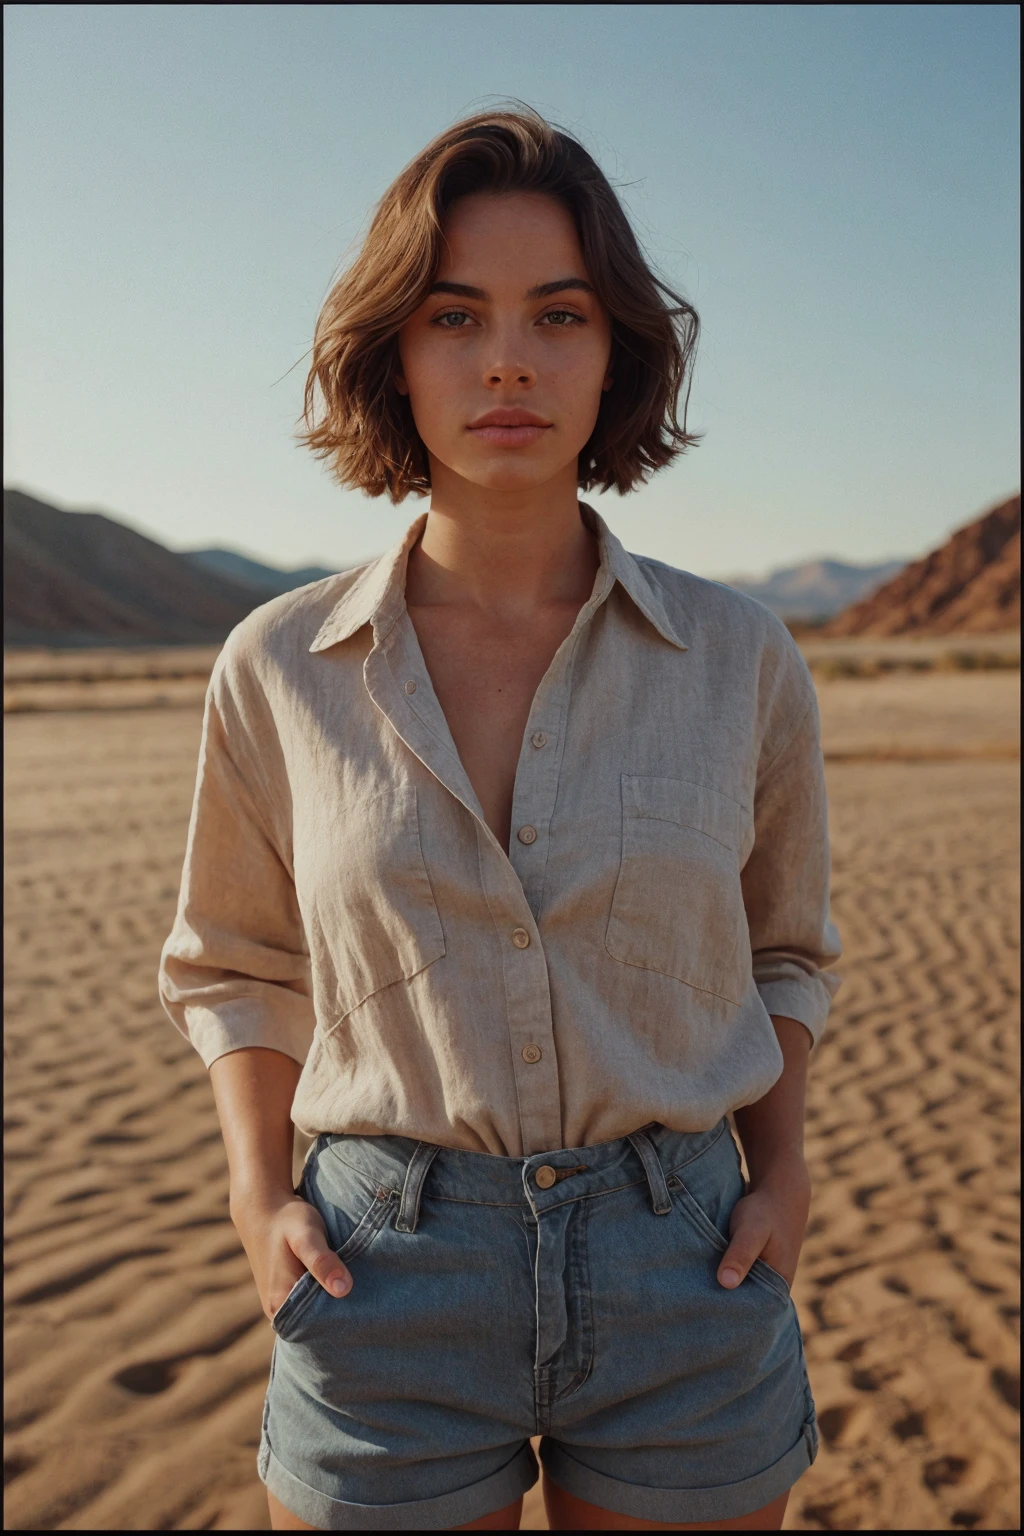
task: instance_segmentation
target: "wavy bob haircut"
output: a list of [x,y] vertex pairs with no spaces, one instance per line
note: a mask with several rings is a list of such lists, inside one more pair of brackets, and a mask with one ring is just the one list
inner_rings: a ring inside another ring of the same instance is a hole
[[395,501],[430,491],[428,455],[415,427],[409,403],[397,390],[398,332],[425,299],[438,270],[446,212],[457,199],[476,193],[538,192],[560,200],[573,217],[591,282],[611,321],[613,383],[603,397],[594,430],[579,457],[579,486],[626,493],[699,440],[686,430],[686,414],[699,321],[696,311],[652,272],[613,188],[593,158],[576,139],[528,108],[477,114],[444,131],[414,158],[383,195],[358,256],[331,288],[318,318],[305,394],[303,442],[328,463],[342,485]]

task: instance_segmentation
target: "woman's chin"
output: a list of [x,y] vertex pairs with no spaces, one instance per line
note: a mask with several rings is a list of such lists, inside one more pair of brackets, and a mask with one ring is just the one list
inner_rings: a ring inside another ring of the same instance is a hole
[[568,480],[575,486],[577,474],[576,459],[567,465],[546,463],[527,457],[523,450],[512,450],[485,463],[461,464],[449,468],[448,473],[457,475],[460,479],[485,491],[503,493],[529,492],[543,486]]

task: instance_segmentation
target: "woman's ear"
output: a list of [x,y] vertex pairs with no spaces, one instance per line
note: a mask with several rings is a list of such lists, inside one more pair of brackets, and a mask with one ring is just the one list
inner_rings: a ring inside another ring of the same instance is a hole
[[408,386],[404,376],[400,373],[394,374],[394,385],[399,394],[404,396],[408,396],[409,392]]
[[614,381],[610,372],[606,374],[602,387],[602,392],[607,392],[611,388]]

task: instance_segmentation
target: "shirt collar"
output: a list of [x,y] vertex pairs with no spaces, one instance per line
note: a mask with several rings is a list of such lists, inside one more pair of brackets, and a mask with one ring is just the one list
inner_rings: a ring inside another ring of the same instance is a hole
[[422,513],[410,526],[401,540],[387,552],[362,570],[328,616],[310,647],[311,652],[320,652],[351,637],[367,623],[372,623],[378,641],[395,625],[405,608],[405,578],[409,554],[421,535],[426,522],[426,513]]
[[[309,649],[318,653],[349,638],[366,624],[371,622],[378,642],[389,632],[405,610],[405,578],[409,554],[422,533],[427,518],[424,512],[413,522],[401,540],[379,559],[364,567],[326,619]],[[591,601],[595,607],[606,599],[616,580],[661,636],[678,649],[688,649],[677,625],[667,615],[660,592],[632,554],[628,553],[600,516],[586,504],[581,504],[583,519],[598,538],[600,565]]]
[[597,582],[606,589],[599,593],[596,587],[594,596],[604,600],[616,580],[662,637],[679,649],[689,649],[677,622],[670,620],[658,588],[636,558],[627,551],[597,512],[586,503],[580,503],[584,521],[598,537],[600,564]]

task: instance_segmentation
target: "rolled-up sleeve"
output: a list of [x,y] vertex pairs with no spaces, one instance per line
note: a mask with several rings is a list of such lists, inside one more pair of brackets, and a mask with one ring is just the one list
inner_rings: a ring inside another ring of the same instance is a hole
[[839,936],[829,917],[830,865],[826,795],[818,713],[813,685],[801,662],[801,700],[795,729],[758,775],[754,809],[754,845],[741,877],[751,944],[754,982],[767,1012],[793,1018],[805,1025],[816,1043],[822,1034],[840,978],[829,969],[842,954]]
[[176,1027],[190,1039],[207,1066],[230,1051],[255,1046],[275,1049],[304,1062],[315,1026],[308,951],[294,884],[286,775],[273,772],[281,749],[261,703],[259,688],[232,659],[230,639],[215,668],[207,697],[198,772],[176,919],[161,956],[159,983],[162,1004]]

